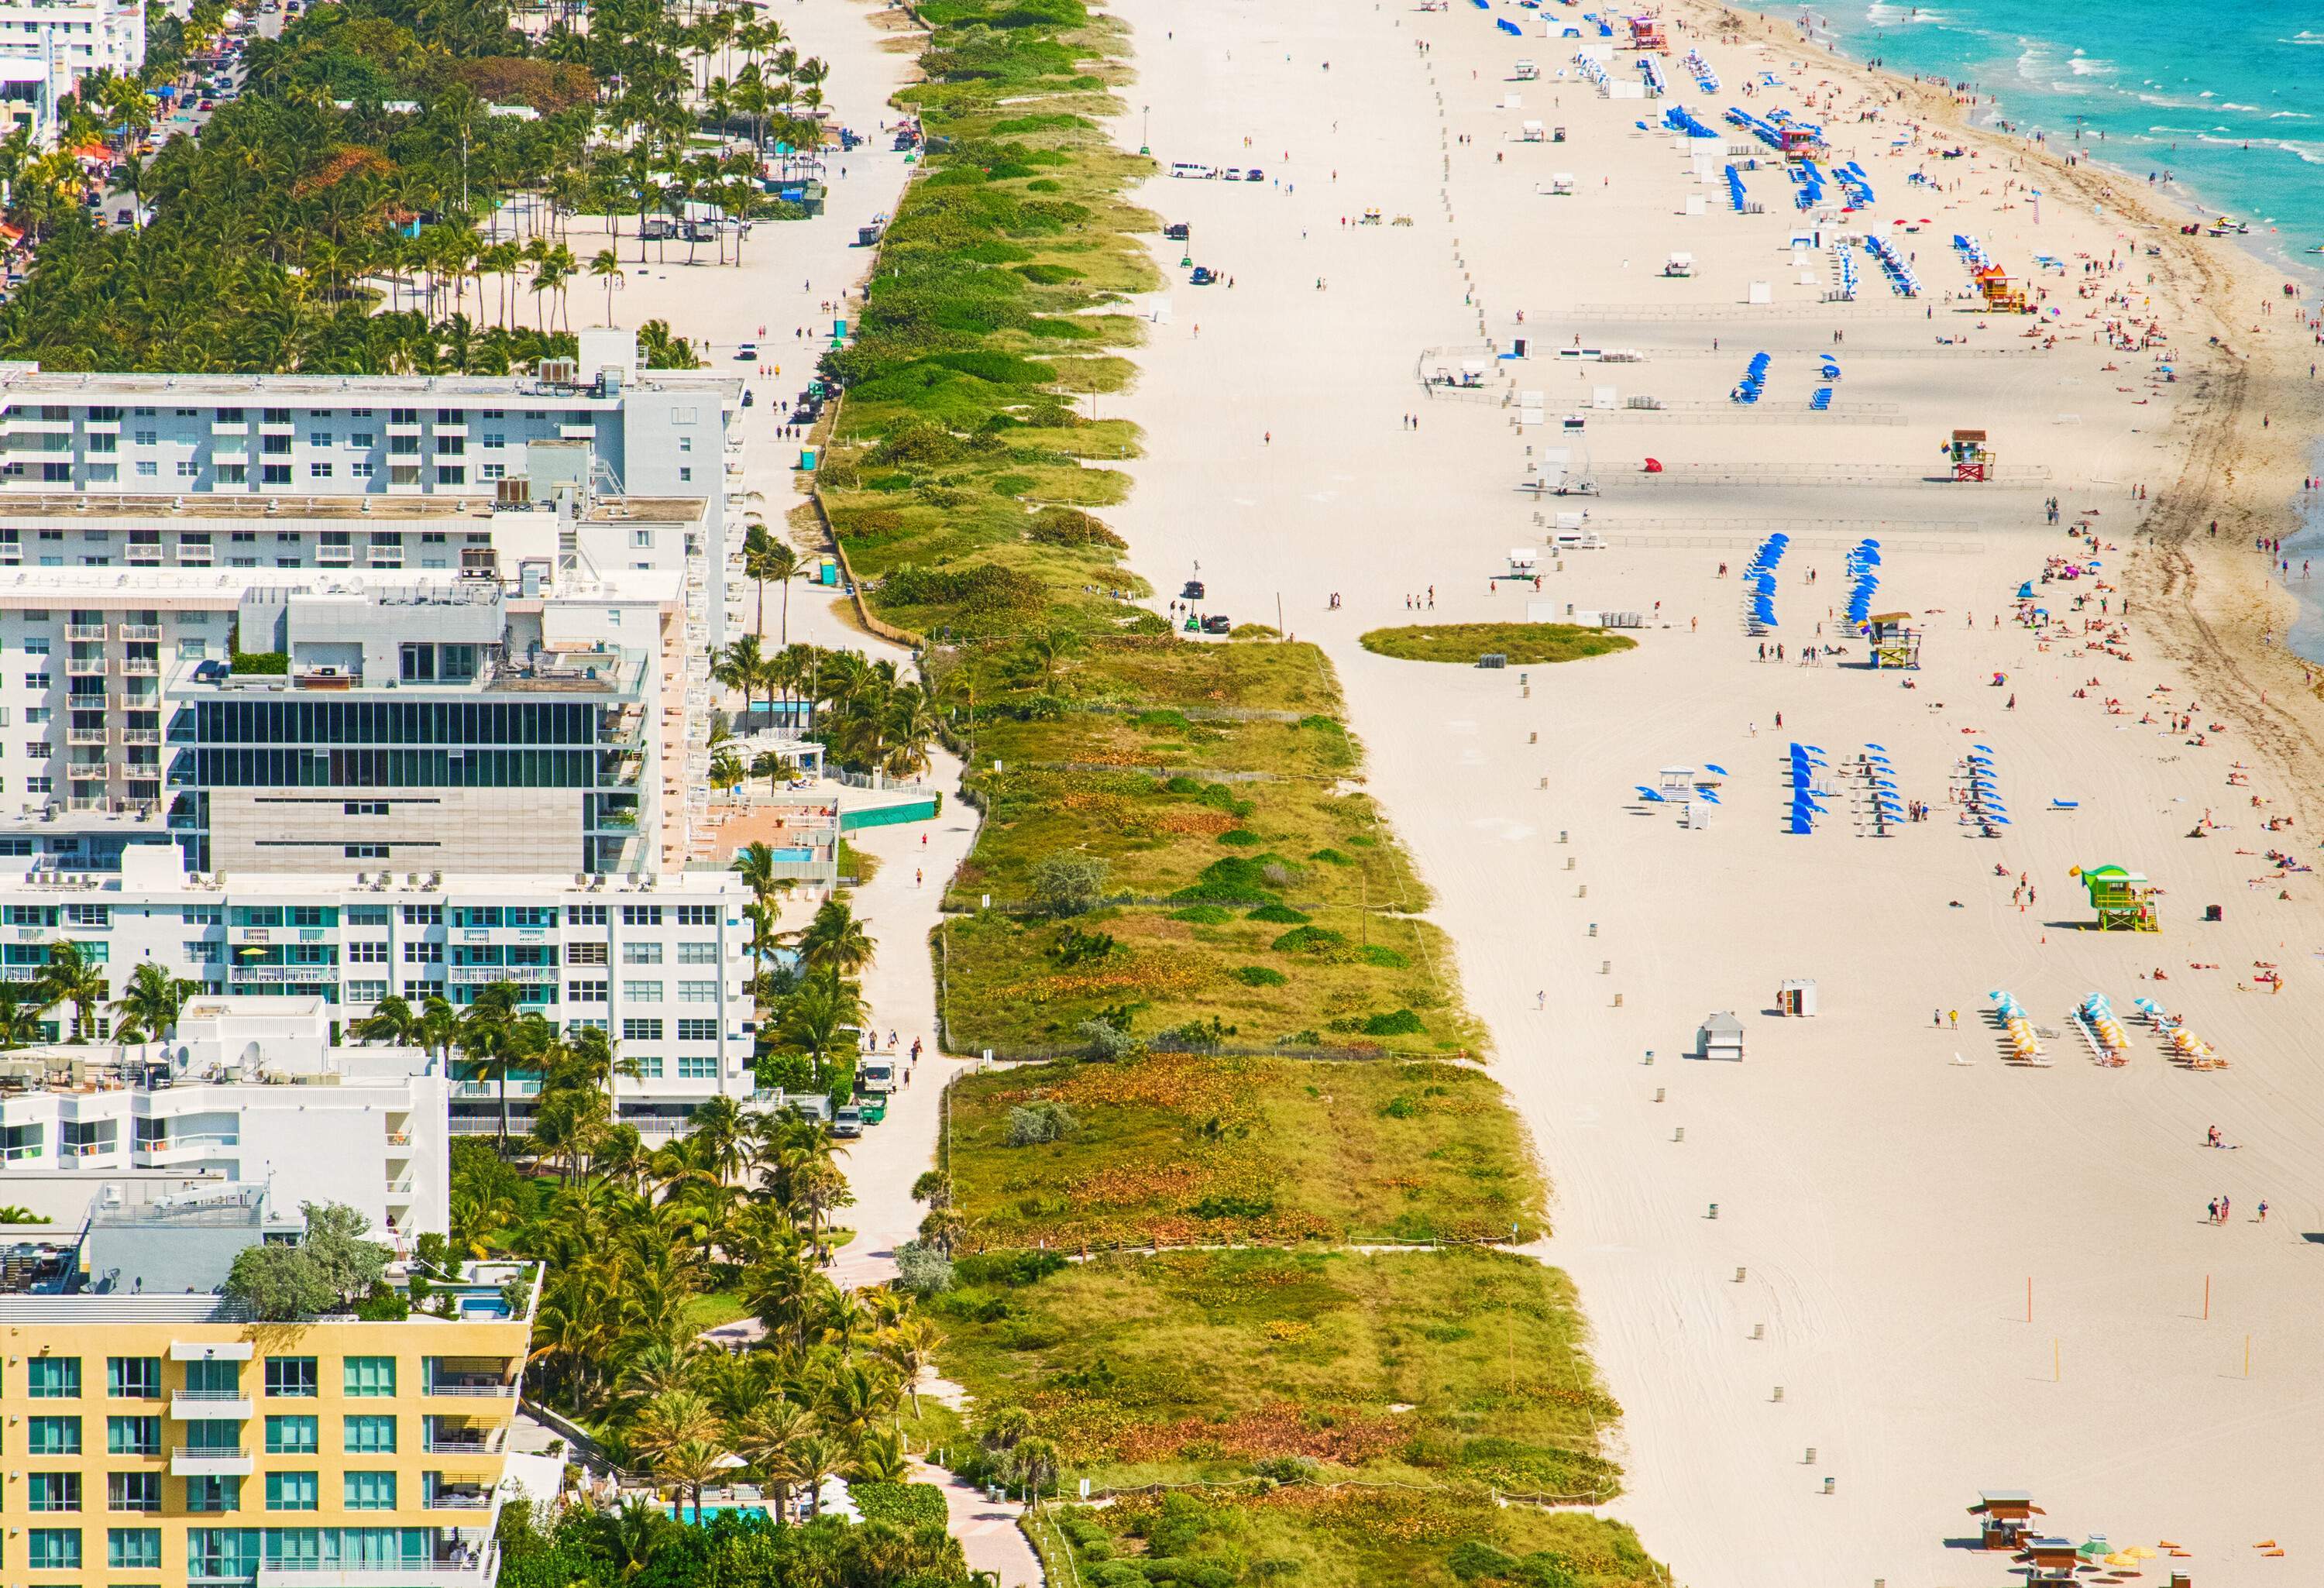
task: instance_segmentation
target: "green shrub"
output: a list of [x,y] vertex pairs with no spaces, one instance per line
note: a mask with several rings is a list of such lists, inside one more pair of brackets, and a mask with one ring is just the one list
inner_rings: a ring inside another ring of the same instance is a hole
[[1298,928],[1276,938],[1270,946],[1276,952],[1315,954],[1319,955],[1345,945],[1346,940],[1343,935],[1332,929],[1310,925]]
[[1223,924],[1235,919],[1231,911],[1221,906],[1211,904],[1194,904],[1171,912],[1170,919],[1199,925],[1211,926]]
[[1372,1015],[1364,1020],[1361,1029],[1365,1034],[1374,1036],[1390,1036],[1414,1034],[1425,1031],[1425,1028],[1420,1018],[1408,1008],[1401,1008],[1390,1012]]
[[1407,968],[1409,964],[1408,957],[1397,951],[1376,945],[1363,946],[1360,956],[1366,963],[1386,968]]
[[[1075,509],[1051,505],[1035,514],[1028,536],[1038,543],[1070,548],[1094,547],[1125,550],[1127,542],[1094,516]],[[1193,786],[1194,780],[1184,780]]]
[[1279,903],[1270,903],[1250,910],[1245,919],[1269,923],[1297,926],[1306,924],[1311,919],[1308,915],[1290,906]]
[[1258,965],[1243,965],[1234,972],[1236,978],[1245,984],[1253,987],[1279,986],[1287,983],[1288,978],[1282,973],[1268,967]]
[[886,1522],[908,1530],[923,1526],[945,1527],[947,1516],[944,1492],[933,1484],[858,1481],[850,1483],[848,1491],[866,1522]]
[[1225,845],[1236,847],[1252,847],[1262,842],[1258,835],[1247,828],[1236,828],[1222,832],[1217,836],[1217,842]]
[[1338,850],[1327,846],[1311,853],[1306,858],[1312,861],[1344,867],[1355,863]]

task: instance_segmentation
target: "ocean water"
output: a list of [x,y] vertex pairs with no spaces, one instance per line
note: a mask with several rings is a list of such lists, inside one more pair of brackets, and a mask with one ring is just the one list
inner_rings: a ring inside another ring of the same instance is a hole
[[2324,4],[2317,0],[2210,0],[2206,4],[2122,4],[2117,0],[1940,0],[1920,6],[1884,0],[1851,0],[1843,9],[1762,4],[1770,16],[1810,19],[1820,38],[1855,60],[1878,59],[1889,69],[1973,83],[1997,101],[1983,119],[2005,121],[2019,132],[2043,131],[2055,149],[2074,148],[2144,182],[2153,174],[2163,196],[2248,220],[2255,248],[2305,271],[2324,267],[2324,257],[2305,253],[2324,241]]

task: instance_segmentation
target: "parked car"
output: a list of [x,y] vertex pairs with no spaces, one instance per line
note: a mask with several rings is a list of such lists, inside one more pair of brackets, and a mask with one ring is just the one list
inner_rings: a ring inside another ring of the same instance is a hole
[[1205,597],[1205,586],[1203,581],[1189,579],[1183,585],[1180,598],[1187,600],[1199,600]]
[[1204,633],[1222,635],[1231,632],[1231,618],[1223,614],[1211,614],[1201,619],[1201,629]]
[[1219,278],[1218,274],[1208,267],[1196,266],[1193,271],[1190,280],[1191,284],[1198,286],[1214,283]]
[[862,1115],[860,1108],[852,1104],[840,1107],[835,1114],[831,1126],[834,1136],[843,1138],[857,1138],[862,1134]]
[[1188,223],[1170,223],[1164,227],[1165,239],[1185,241],[1190,237],[1190,227]]
[[754,362],[760,357],[755,342],[746,342],[740,345],[733,356],[735,361],[745,362]]

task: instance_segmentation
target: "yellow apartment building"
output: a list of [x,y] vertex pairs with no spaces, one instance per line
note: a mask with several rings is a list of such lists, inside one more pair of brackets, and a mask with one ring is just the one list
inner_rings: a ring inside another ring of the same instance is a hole
[[154,1584],[156,1588],[488,1588],[497,1566],[492,1546],[504,1454],[526,1352],[538,1273],[519,1265],[472,1265],[448,1288],[456,1316],[369,1323],[344,1316],[287,1323],[251,1321],[217,1291],[235,1250],[282,1233],[262,1195],[221,1205],[106,1207],[101,1197],[78,1236],[0,1247],[0,1583],[34,1588]]

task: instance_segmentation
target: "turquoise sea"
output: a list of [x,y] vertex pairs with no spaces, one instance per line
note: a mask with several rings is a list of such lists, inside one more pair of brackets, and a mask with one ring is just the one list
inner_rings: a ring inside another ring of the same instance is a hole
[[2211,0],[2207,4],[2120,4],[2114,0],[1941,0],[1923,5],[1858,0],[1842,10],[1762,5],[1768,15],[1809,20],[1820,38],[1855,60],[1878,60],[1890,69],[1975,84],[1996,101],[1983,115],[2025,133],[2043,131],[2056,149],[2071,146],[2139,180],[2171,178],[2163,195],[2249,221],[2255,248],[2306,268],[2324,267],[2324,256],[2304,253],[2324,240],[2324,5],[2316,0]]

